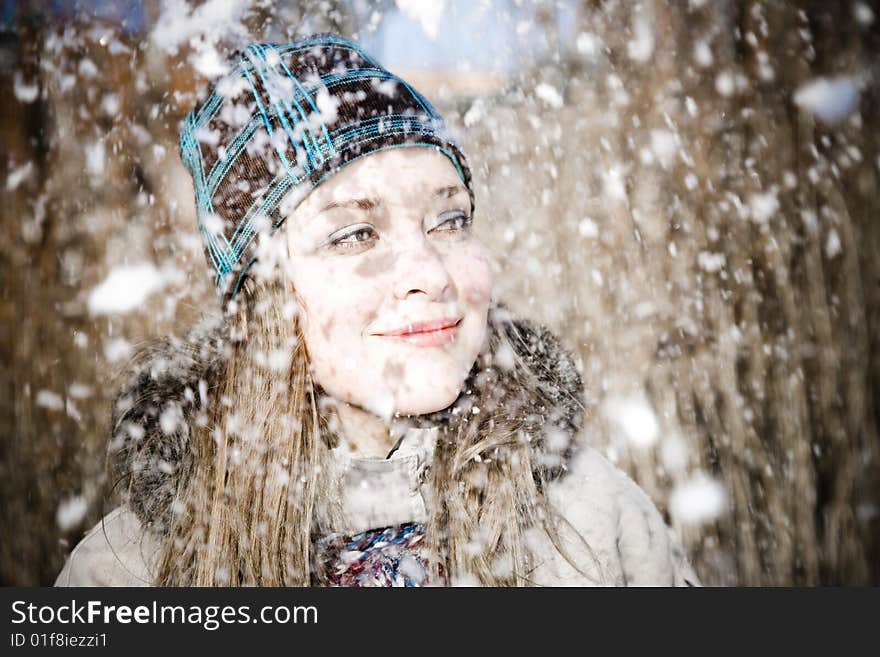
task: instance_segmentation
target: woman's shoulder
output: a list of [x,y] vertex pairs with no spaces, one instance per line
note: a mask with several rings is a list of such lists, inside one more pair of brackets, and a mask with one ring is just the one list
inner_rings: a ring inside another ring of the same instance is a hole
[[592,447],[582,446],[569,462],[567,472],[547,488],[550,501],[572,527],[579,532],[599,559],[607,564],[612,564],[625,585],[700,585],[699,579],[688,561],[680,539],[666,523],[654,503],[643,489],[625,473]]
[[54,586],[150,586],[152,582],[149,565],[155,562],[159,546],[149,533],[144,531],[136,514],[123,504],[107,514],[93,527],[86,534],[73,549],[55,582]]

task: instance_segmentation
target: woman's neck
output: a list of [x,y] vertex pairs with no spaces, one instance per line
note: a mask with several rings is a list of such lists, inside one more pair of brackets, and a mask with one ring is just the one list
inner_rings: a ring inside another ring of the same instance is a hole
[[335,405],[336,413],[340,423],[340,441],[352,452],[364,457],[386,458],[399,440],[403,429],[399,423],[389,422],[378,416],[357,406],[339,400]]

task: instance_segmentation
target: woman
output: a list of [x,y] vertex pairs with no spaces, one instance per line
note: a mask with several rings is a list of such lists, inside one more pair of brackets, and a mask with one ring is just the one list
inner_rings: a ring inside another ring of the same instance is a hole
[[581,381],[571,357],[547,330],[512,316],[494,300],[486,250],[472,231],[474,198],[468,164],[433,107],[407,83],[384,69],[353,42],[328,34],[295,43],[251,45],[185,123],[181,136],[181,157],[193,176],[202,234],[222,298],[223,320],[194,329],[184,341],[167,341],[149,350],[116,405],[110,457],[126,494],[125,504],[110,513],[75,548],[58,579],[59,585],[679,585],[699,583],[678,542],[644,492],[578,437],[583,415]]

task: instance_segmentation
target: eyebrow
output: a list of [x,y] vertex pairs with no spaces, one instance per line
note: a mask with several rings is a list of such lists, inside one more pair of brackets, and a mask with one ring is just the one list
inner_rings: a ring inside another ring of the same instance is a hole
[[337,208],[344,207],[348,207],[360,209],[365,211],[369,211],[376,208],[379,204],[378,200],[367,198],[354,198],[343,201],[332,201],[323,207],[318,212],[318,214]]
[[[373,198],[353,198],[342,201],[331,201],[319,210],[318,214],[337,208],[345,207],[359,209],[365,211],[369,211],[374,209],[380,205],[380,200]],[[431,196],[432,199],[444,199],[452,197],[460,193],[466,193],[467,190],[461,185],[450,185],[436,189]]]
[[435,199],[440,198],[449,198],[460,193],[466,193],[467,190],[460,184],[442,187],[437,189],[431,197]]

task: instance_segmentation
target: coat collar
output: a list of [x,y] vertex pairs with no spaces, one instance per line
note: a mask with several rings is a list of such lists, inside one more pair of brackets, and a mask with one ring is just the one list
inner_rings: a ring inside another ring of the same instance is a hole
[[439,431],[437,427],[422,428],[410,427],[405,432],[397,448],[386,458],[356,456],[339,447],[331,450],[335,466],[341,481],[341,518],[331,530],[350,535],[373,529],[411,522],[425,522],[427,518],[426,504],[422,491],[426,471],[432,460]]

